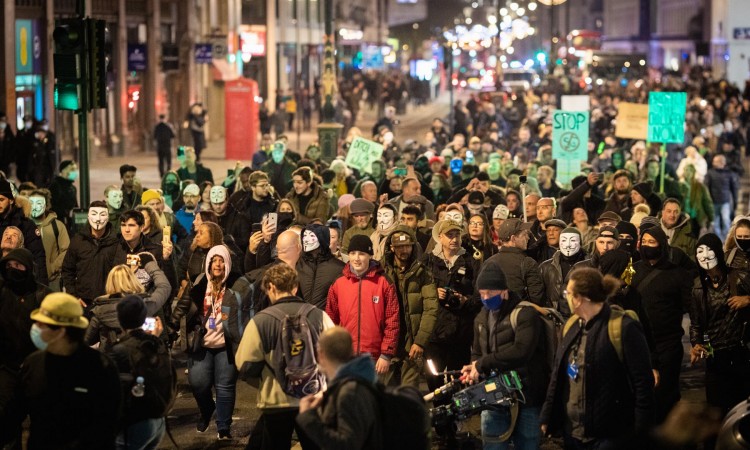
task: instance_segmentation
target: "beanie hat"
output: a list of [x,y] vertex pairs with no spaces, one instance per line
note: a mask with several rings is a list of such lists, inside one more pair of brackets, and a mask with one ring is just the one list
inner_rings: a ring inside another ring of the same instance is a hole
[[118,302],[116,307],[118,320],[122,328],[126,330],[131,329],[135,329],[141,327],[145,321],[147,314],[145,303],[138,295],[128,295]]
[[351,238],[348,248],[348,252],[358,251],[369,254],[371,256],[374,254],[373,249],[372,242],[368,236],[360,234],[357,234]]
[[579,236],[580,239],[582,237],[580,232],[577,228],[573,227],[567,227],[561,231],[561,234],[575,234]]
[[629,222],[621,221],[617,224],[616,228],[620,234],[620,235],[625,234],[629,235],[632,239],[636,239],[638,236],[638,231],[635,225]]
[[633,190],[639,193],[644,199],[648,199],[648,197],[652,194],[653,190],[653,184],[649,181],[643,182],[637,184],[633,186]]
[[646,204],[640,204],[635,206],[634,211],[629,222],[639,228],[644,217],[648,216],[650,213],[650,207]]
[[355,197],[351,194],[346,193],[339,197],[337,202],[339,209],[343,208],[350,205],[355,199]]
[[9,181],[2,179],[0,179],[0,196],[3,196],[10,200],[13,200],[14,198],[13,190]]
[[142,193],[142,205],[146,205],[149,201],[156,199],[160,199],[162,197],[161,196],[158,191],[157,191],[153,189],[148,189]]
[[476,288],[479,290],[508,290],[505,274],[498,264],[486,264],[479,274],[476,281]]
[[641,231],[654,227],[660,227],[659,221],[660,220],[655,217],[651,216],[646,216],[642,218],[642,220],[640,226]]

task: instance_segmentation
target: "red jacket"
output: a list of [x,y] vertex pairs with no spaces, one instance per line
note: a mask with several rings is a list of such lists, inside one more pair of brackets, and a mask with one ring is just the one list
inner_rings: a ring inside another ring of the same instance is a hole
[[376,359],[381,355],[392,357],[396,353],[399,331],[399,303],[395,288],[387,279],[379,263],[371,261],[369,269],[361,278],[352,272],[348,263],[343,270],[343,276],[337,279],[330,287],[327,299],[326,312],[335,324],[345,327],[352,335],[354,349],[356,354],[369,353]]

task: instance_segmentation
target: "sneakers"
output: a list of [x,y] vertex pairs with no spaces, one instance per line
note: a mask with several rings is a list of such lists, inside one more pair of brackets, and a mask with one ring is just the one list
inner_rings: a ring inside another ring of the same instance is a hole
[[197,432],[202,433],[203,433],[208,429],[210,422],[210,416],[208,419],[204,419],[202,416],[198,421],[196,427]]
[[218,432],[217,439],[221,441],[223,441],[232,440],[233,438],[230,432],[230,430],[219,430]]

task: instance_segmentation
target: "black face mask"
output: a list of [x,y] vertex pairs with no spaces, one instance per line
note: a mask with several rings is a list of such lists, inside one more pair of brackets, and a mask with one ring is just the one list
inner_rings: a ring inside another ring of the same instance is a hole
[[640,252],[643,260],[658,260],[662,256],[662,252],[661,247],[651,247],[641,245]]
[[28,277],[28,272],[24,270],[20,270],[15,268],[7,268],[5,274],[7,280],[12,284],[20,284],[26,282]]
[[750,252],[750,239],[739,239],[735,237],[736,245],[737,243],[738,248],[745,252]]
[[635,251],[635,240],[631,238],[621,238],[620,241],[620,248],[621,248],[632,255]]

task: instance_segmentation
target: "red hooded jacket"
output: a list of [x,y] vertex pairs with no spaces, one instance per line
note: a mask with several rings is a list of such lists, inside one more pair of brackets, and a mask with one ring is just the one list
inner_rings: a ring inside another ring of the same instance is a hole
[[355,354],[370,353],[375,360],[381,356],[391,357],[395,355],[398,343],[399,327],[399,303],[395,288],[387,279],[379,263],[371,261],[369,270],[360,278],[352,271],[349,264],[344,267],[343,276],[337,279],[330,288],[327,299],[326,312],[335,324],[345,327],[352,335]]

